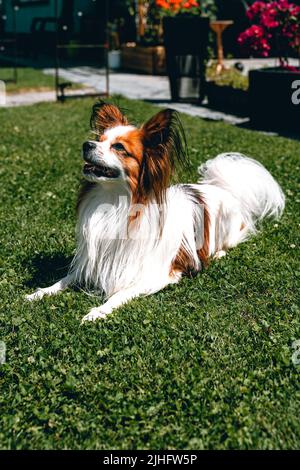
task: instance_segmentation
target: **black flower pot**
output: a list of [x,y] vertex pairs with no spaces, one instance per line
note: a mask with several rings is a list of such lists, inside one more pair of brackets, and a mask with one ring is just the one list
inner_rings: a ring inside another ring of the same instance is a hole
[[199,100],[201,101],[205,95],[205,62],[207,58],[209,31],[209,19],[204,17],[181,15],[174,17],[164,17],[163,22],[164,42],[166,53],[166,63],[170,84],[171,96],[173,101],[179,101],[179,81],[182,76],[186,76],[186,72],[182,71],[182,58],[189,56],[193,56],[195,65],[188,75],[199,79]]
[[222,85],[222,86],[212,81],[207,83],[207,95],[209,106],[215,109],[232,113],[237,113],[242,116],[248,116],[249,113],[248,108],[249,107],[248,100],[248,91],[241,89],[230,87],[232,86]]
[[256,127],[268,130],[279,130],[298,131],[300,136],[300,104],[297,104],[297,96],[300,97],[300,93],[297,94],[297,88],[300,84],[300,70],[297,72],[276,68],[264,68],[266,69],[252,70],[249,74],[249,103],[251,123]]

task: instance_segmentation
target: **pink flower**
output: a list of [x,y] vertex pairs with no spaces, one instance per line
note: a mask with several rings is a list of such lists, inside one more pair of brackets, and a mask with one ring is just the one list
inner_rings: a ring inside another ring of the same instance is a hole
[[265,10],[266,6],[266,3],[261,1],[256,1],[249,7],[246,13],[249,20],[251,21],[255,21],[260,17],[261,13]]
[[247,17],[254,24],[239,36],[238,41],[242,48],[250,54],[253,53],[267,58],[271,50],[276,51],[281,63],[285,63],[290,49],[297,50],[300,46],[300,7],[286,0],[277,0],[268,2],[256,1],[247,9]]
[[265,28],[270,29],[275,28],[279,26],[278,15],[278,11],[276,7],[277,6],[273,4],[276,2],[271,2],[273,3],[267,4],[265,9],[261,14],[261,23]]
[[277,3],[277,8],[281,11],[288,11],[292,5],[294,6],[294,4],[291,4],[286,0],[279,0],[276,2],[273,3]]
[[265,35],[265,31],[261,26],[257,25],[253,25],[242,33],[240,35],[238,38],[238,42],[245,52],[249,53],[254,52],[257,56],[268,57],[271,48]]

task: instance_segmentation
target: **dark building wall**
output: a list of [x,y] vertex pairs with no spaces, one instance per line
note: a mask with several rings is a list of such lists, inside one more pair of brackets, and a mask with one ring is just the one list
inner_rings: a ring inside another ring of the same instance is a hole
[[[60,16],[63,12],[66,17],[71,14],[72,18],[72,21],[75,32],[79,32],[82,18],[84,16],[93,16],[95,19],[99,14],[100,22],[103,17],[103,13],[105,5],[105,0],[58,0],[58,11]],[[42,4],[31,4],[20,6],[18,8],[15,12],[16,25],[18,33],[29,33],[31,28],[32,20],[36,17],[55,17],[55,0],[50,0]],[[4,14],[6,18],[5,23],[5,32],[12,32],[14,19],[13,4],[12,0],[2,0]],[[54,25],[49,24],[48,29],[50,30],[54,30]]]

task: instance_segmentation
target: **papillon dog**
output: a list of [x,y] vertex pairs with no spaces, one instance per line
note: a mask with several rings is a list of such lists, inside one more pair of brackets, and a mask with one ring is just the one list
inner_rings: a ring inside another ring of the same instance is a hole
[[207,265],[210,259],[223,257],[229,248],[234,247],[256,232],[257,224],[265,217],[279,218],[284,208],[285,200],[281,188],[266,169],[256,161],[237,153],[224,153],[199,166],[200,178],[199,184],[180,184],[169,186],[176,161],[183,164],[187,161],[184,132],[177,113],[171,109],[162,110],[140,127],[131,126],[119,108],[114,105],[100,102],[94,106],[91,121],[97,139],[83,143],[83,182],[78,199],[77,250],[67,276],[48,288],[42,288],[27,297],[28,301],[38,299],[46,295],[56,294],[72,284],[80,284],[104,293],[106,297],[105,303],[92,309],[81,321],[91,321],[106,317],[115,309],[137,296],[153,294],[170,284],[178,283],[182,276],[197,273]]

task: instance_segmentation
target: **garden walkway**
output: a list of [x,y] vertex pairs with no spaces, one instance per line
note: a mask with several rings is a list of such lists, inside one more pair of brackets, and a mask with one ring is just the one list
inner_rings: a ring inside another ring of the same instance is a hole
[[[144,75],[132,73],[112,73],[110,75],[110,83],[109,88],[111,94],[120,94],[128,98],[150,101],[160,106],[167,106],[188,114],[214,120],[221,120],[235,124],[239,124],[248,120],[248,119],[212,110],[206,106],[202,106],[184,103],[170,103],[169,82],[167,76],[158,76]],[[103,71],[88,67],[79,67],[70,69],[62,69],[60,73],[62,78],[70,82],[83,84],[100,92],[105,89],[105,77]],[[54,69],[46,69],[45,73],[54,74]],[[183,88],[188,84],[183,81]]]
[[[247,118],[212,110],[204,103],[202,106],[184,103],[170,103],[170,97],[168,79],[166,76],[154,76],[129,73],[113,73],[110,74],[110,94],[121,94],[128,98],[135,99],[148,100],[160,106],[167,106],[190,115],[197,116],[207,119],[220,120],[234,124],[241,124],[249,120]],[[105,86],[105,77],[103,71],[99,69],[88,67],[77,67],[69,69],[60,69],[60,75],[62,79],[81,84],[100,92],[104,90]],[[34,92],[10,95],[7,96],[6,107],[33,104],[39,102],[55,100],[55,94],[51,91],[46,92]],[[275,66],[275,59],[248,59],[239,61],[243,63],[245,75],[251,69],[259,68],[263,66]],[[48,74],[54,75],[54,69],[45,69],[44,72]],[[226,61],[228,65],[232,65],[238,60],[232,59]],[[296,60],[291,62],[297,64]],[[85,91],[79,90],[80,93]]]

